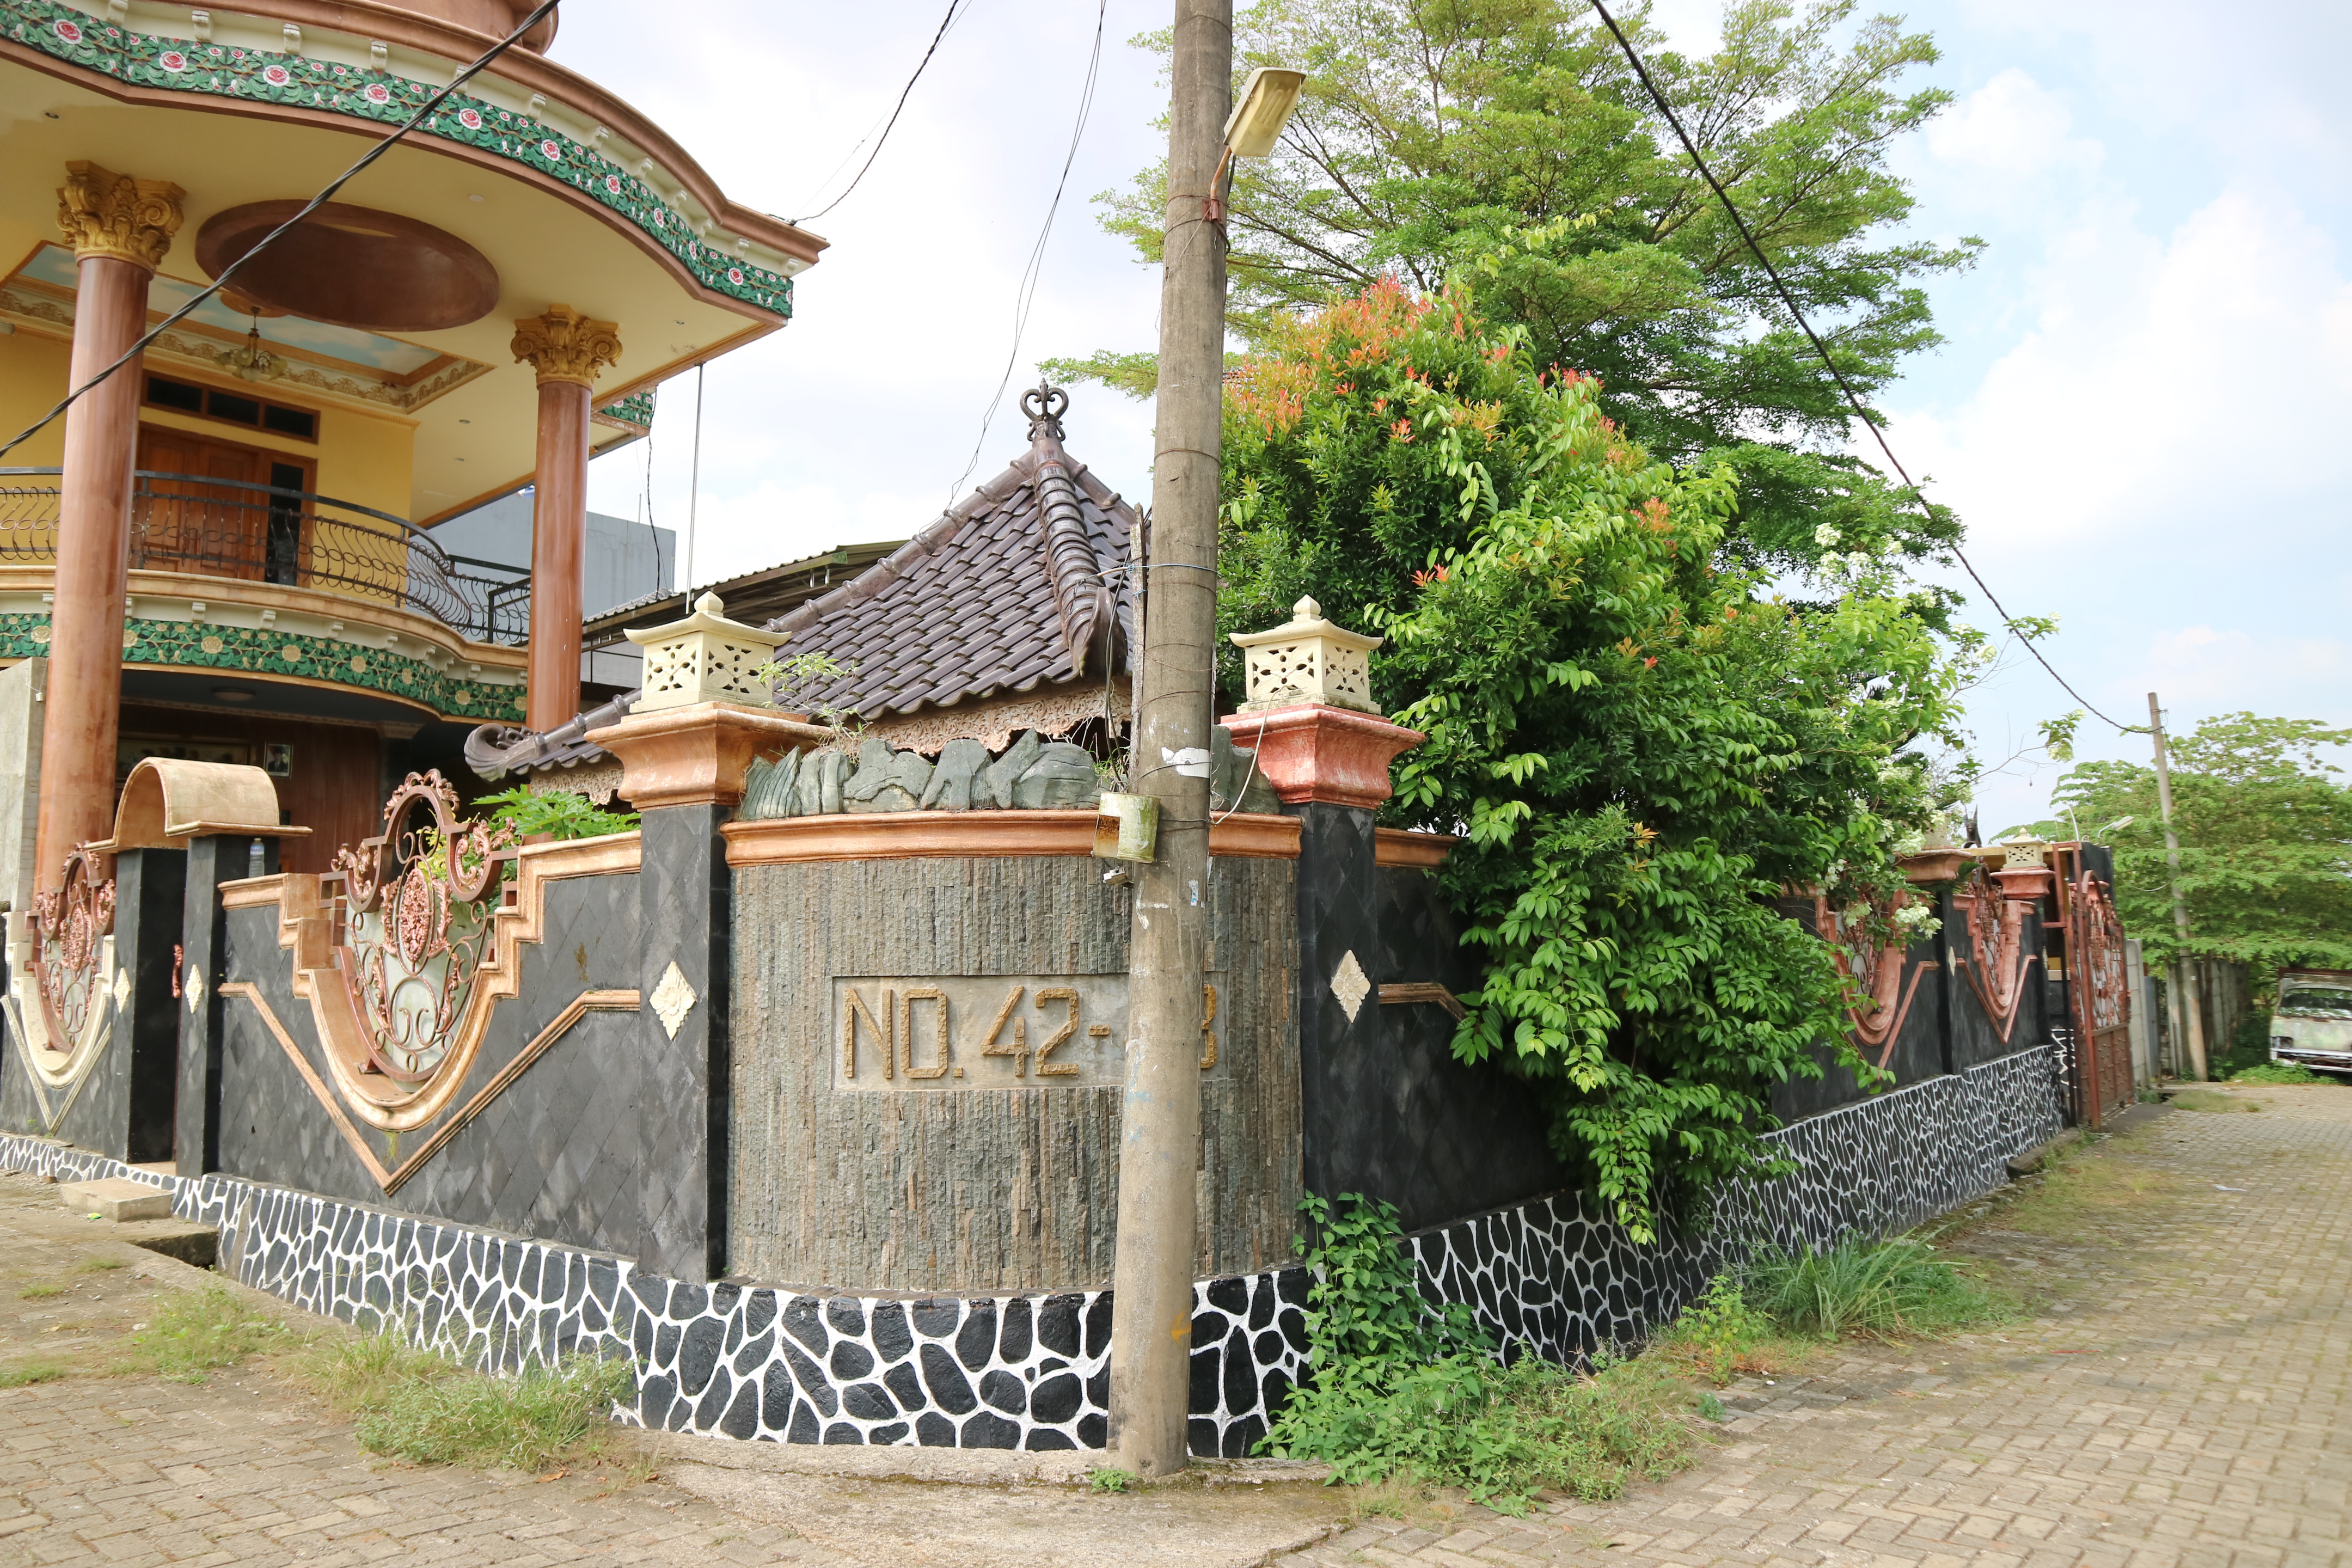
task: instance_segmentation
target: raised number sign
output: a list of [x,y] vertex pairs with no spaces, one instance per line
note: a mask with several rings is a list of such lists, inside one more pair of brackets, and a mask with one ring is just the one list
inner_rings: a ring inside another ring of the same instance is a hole
[[[831,1033],[835,1089],[902,1092],[979,1089],[1124,1086],[1129,984],[1125,975],[898,978],[837,977],[833,982]],[[1201,1026],[1202,1069],[1212,1074],[1218,1067],[1217,1008],[1219,974],[1203,977]]]

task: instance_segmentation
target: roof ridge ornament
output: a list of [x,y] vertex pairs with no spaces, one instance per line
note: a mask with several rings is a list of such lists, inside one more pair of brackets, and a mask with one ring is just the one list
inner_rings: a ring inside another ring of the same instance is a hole
[[1058,443],[1066,438],[1061,418],[1068,405],[1067,394],[1042,375],[1038,386],[1022,395],[1019,405],[1030,419],[1028,437],[1033,443],[1044,438],[1050,438]]

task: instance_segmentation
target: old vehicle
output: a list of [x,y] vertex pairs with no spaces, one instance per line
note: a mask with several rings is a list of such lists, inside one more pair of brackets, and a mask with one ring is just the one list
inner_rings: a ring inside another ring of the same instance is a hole
[[2352,1074],[2352,970],[2289,969],[2281,971],[2279,993],[2271,1027],[2271,1059],[2296,1063],[2313,1069]]

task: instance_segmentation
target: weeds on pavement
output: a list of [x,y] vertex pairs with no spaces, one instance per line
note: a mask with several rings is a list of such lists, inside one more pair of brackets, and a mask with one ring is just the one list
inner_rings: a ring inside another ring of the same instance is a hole
[[[1807,1347],[1789,1338],[1769,1315],[1748,1301],[1739,1276],[1726,1273],[1712,1279],[1704,1296],[1691,1304],[1652,1341],[1652,1349],[1686,1374],[1723,1388],[1741,1374],[1782,1373],[1802,1358]],[[1706,1411],[1709,1395],[1701,1400],[1701,1413],[1719,1421],[1722,1415]]]
[[1129,1491],[1138,1479],[1132,1472],[1121,1468],[1098,1467],[1088,1470],[1087,1477],[1089,1489],[1097,1493],[1122,1493]]
[[68,1376],[69,1369],[62,1363],[47,1360],[37,1360],[0,1368],[0,1388],[15,1388],[53,1381]]
[[158,1303],[147,1326],[133,1334],[128,1350],[115,1365],[118,1372],[153,1373],[176,1382],[203,1383],[211,1371],[233,1365],[254,1354],[289,1348],[296,1340],[283,1321],[252,1310],[216,1282]]
[[83,1258],[76,1266],[76,1271],[83,1273],[98,1273],[121,1269],[127,1266],[127,1260],[116,1258],[94,1256]]
[[25,1285],[17,1293],[22,1300],[44,1300],[53,1298],[63,1293],[65,1288],[51,1282],[41,1281]]
[[627,1363],[578,1356],[552,1369],[533,1363],[514,1378],[497,1377],[467,1371],[383,1333],[320,1342],[297,1363],[294,1374],[338,1408],[352,1415],[357,1440],[370,1451],[419,1464],[507,1465],[528,1471],[543,1471],[564,1459],[600,1459],[606,1422],[614,1405],[631,1392]]
[[2258,1111],[2260,1108],[2258,1103],[2212,1090],[2188,1090],[2175,1094],[2171,1099],[2175,1109],[2188,1111],[2224,1113]]
[[1850,1241],[1826,1250],[1766,1257],[1750,1264],[1745,1275],[1746,1301],[1787,1332],[1832,1340],[1863,1334],[1881,1338],[1936,1337],[2004,1320],[2012,1313],[2009,1305],[1916,1237],[1873,1242]]

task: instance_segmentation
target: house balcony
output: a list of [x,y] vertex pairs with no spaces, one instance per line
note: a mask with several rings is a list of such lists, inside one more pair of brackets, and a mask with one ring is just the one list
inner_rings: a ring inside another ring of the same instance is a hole
[[[143,469],[134,475],[122,648],[124,700],[192,709],[459,733],[479,721],[513,722],[522,718],[530,600],[527,572],[449,552],[427,533],[394,515],[302,490]],[[47,653],[60,492],[58,469],[0,468],[0,664]]]

